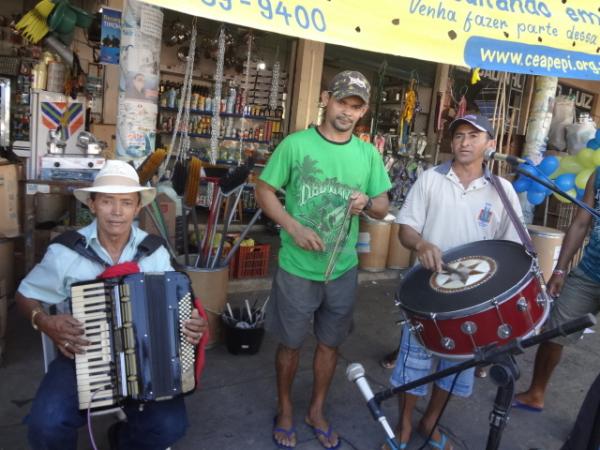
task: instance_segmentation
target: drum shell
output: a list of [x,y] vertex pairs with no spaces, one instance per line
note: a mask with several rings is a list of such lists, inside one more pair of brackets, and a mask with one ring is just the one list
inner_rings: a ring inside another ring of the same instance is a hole
[[399,232],[400,224],[393,223],[390,230],[387,260],[387,267],[390,269],[404,269],[411,266],[411,251],[402,245],[398,236]]
[[373,272],[385,271],[388,253],[388,247],[390,239],[391,223],[387,221],[375,220],[371,220],[361,217],[360,222],[358,244],[359,268],[366,271]]
[[535,225],[527,225],[533,244],[538,255],[538,260],[539,266],[545,280],[549,280],[556,265],[564,237],[564,232],[552,228]]
[[[431,352],[440,356],[448,358],[469,358],[473,356],[476,348],[491,344],[504,344],[515,338],[523,338],[534,332],[536,328],[542,325],[548,314],[549,306],[545,301],[538,301],[542,292],[539,279],[531,274],[520,290],[504,300],[500,299],[495,304],[487,302],[487,308],[473,313],[466,311],[462,314],[456,314],[453,318],[448,314],[434,318],[415,313],[405,309],[405,312],[423,345]],[[474,323],[477,327],[477,331],[472,335],[473,341],[461,328],[466,321]],[[499,327],[507,323],[511,329],[511,334],[506,338],[501,338],[498,334]],[[454,349],[449,349],[443,346],[442,337],[450,337],[454,342]],[[527,310],[521,310],[518,305],[525,299],[527,306]]]

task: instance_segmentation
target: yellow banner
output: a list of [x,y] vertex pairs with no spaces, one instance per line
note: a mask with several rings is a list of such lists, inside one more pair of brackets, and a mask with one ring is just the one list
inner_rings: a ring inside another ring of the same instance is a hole
[[600,11],[598,3],[586,0],[298,0],[145,0],[151,4],[180,11],[187,14],[302,38],[377,52],[428,60],[442,63],[522,73],[557,76],[567,78],[600,79]]

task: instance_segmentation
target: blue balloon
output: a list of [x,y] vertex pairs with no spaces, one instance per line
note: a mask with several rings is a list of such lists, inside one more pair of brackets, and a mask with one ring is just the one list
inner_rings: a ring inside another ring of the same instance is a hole
[[546,194],[542,192],[533,191],[529,190],[527,194],[527,199],[531,204],[536,205],[543,203],[546,197]]
[[530,186],[528,190],[530,192],[540,192],[545,194],[543,195],[546,195],[550,193],[550,189],[537,182],[533,181],[531,181]]
[[529,189],[531,182],[530,184],[530,179],[527,178],[523,176],[518,177],[513,183],[514,188],[517,193],[521,193],[526,191]]
[[540,163],[537,167],[543,173],[548,176],[557,170],[560,164],[560,160],[555,156],[551,155],[545,157]]
[[589,140],[586,144],[586,148],[587,147],[593,150],[596,150],[600,148],[600,139],[596,138],[597,139],[593,139]]
[[568,191],[574,188],[575,184],[576,174],[569,173],[565,174],[562,174],[554,180],[556,186],[560,189],[564,191]]
[[519,164],[521,165],[517,166],[525,172],[534,175],[539,176],[539,172],[535,166],[530,164]]
[[576,188],[577,196],[575,197],[579,200],[583,200],[584,192],[585,194],[585,189],[582,189]]

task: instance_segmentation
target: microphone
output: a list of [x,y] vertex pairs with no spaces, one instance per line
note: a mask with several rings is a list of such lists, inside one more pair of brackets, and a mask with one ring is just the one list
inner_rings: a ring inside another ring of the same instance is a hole
[[365,377],[365,371],[363,366],[359,363],[353,363],[348,366],[346,371],[346,375],[349,381],[356,383],[363,396],[367,402],[371,401],[373,399],[374,395]]
[[365,371],[363,366],[359,363],[352,363],[347,367],[346,374],[348,380],[355,383],[358,387],[361,393],[367,402],[367,405],[374,419],[378,421],[384,429],[389,439],[393,441],[395,438],[394,433],[387,420],[380,410],[379,405],[374,399],[374,395],[365,376]]
[[484,159],[487,161],[493,160],[500,161],[504,161],[512,165],[529,164],[527,160],[514,156],[497,153],[493,148],[487,148],[484,153]]

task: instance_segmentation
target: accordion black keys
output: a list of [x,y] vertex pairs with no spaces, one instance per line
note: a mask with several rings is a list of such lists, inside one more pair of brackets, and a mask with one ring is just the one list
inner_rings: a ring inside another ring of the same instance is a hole
[[71,286],[71,304],[73,317],[83,323],[86,337],[91,343],[84,354],[77,354],[75,360],[77,385],[80,409],[111,407],[121,404],[127,398],[142,401],[159,401],[193,391],[195,387],[195,346],[187,341],[183,333],[182,323],[191,316],[194,298],[190,280],[186,274],[176,271],[160,273],[136,273],[119,278],[76,283]]

